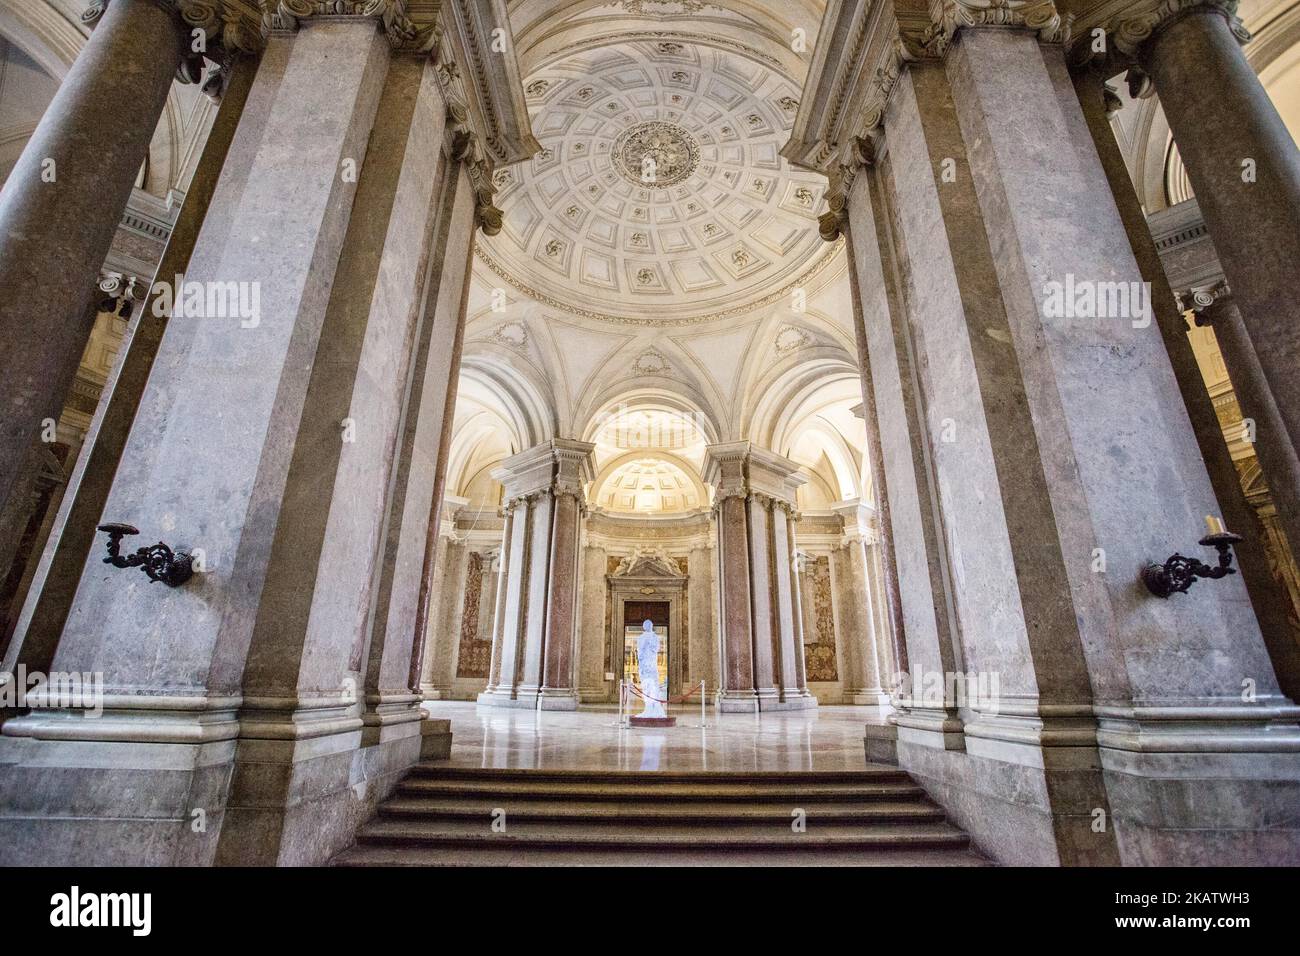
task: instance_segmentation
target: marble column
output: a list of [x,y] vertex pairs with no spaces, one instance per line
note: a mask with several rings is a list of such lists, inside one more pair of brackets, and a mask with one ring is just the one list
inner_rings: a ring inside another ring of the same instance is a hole
[[494,677],[477,701],[483,705],[565,710],[577,708],[574,668],[574,648],[578,583],[577,561],[584,488],[593,478],[591,444],[570,439],[553,439],[508,458],[492,475],[503,486],[508,515],[508,553],[505,582],[497,631],[494,637]]
[[795,553],[795,529],[797,517],[793,501],[775,500],[772,509],[772,535],[771,540],[774,600],[776,621],[774,629],[778,644],[778,684],[781,701],[785,709],[806,709],[818,706],[807,686],[803,628],[803,615]]
[[470,550],[456,533],[455,516],[468,502],[463,498],[446,496],[440,518],[435,575],[432,586],[433,594],[425,636],[426,649],[423,660],[420,688],[426,700],[435,700],[450,696],[458,645],[461,634],[461,615],[465,602],[466,573]]
[[[1283,587],[1274,579],[1266,546],[1267,535],[1258,525],[1255,510],[1247,500],[1204,377],[1188,337],[1187,323],[1170,283],[1124,157],[1112,128],[1103,81],[1094,71],[1081,70],[1073,78],[1080,105],[1143,279],[1150,284],[1154,321],[1163,340],[1178,387],[1226,525],[1244,538],[1233,551],[1282,689],[1292,700],[1300,696],[1300,647],[1296,643]],[[1284,428],[1274,432],[1283,437]]]
[[[1300,302],[1293,291],[1295,263],[1300,260],[1300,151],[1241,49],[1242,26],[1235,16],[1235,4],[1203,3],[1145,27],[1151,35],[1134,51],[1161,103],[1216,250],[1292,448],[1300,448]],[[1279,481],[1292,481],[1291,476],[1279,475]]]
[[704,680],[707,695],[711,697],[716,690],[717,630],[714,570],[716,558],[706,539],[692,545],[689,555],[688,605],[689,609],[688,633],[689,637],[689,670],[686,681],[688,688]]
[[714,489],[714,515],[717,522],[722,674],[719,707],[725,712],[807,709],[817,706],[806,685],[793,563],[791,516],[798,487],[806,481],[793,462],[743,441],[707,446],[704,478]]
[[836,508],[844,518],[844,540],[831,558],[840,573],[837,577],[838,586],[834,599],[846,653],[841,676],[845,704],[876,705],[887,702],[881,683],[882,671],[879,648],[887,635],[879,631],[878,595],[871,585],[871,570],[868,563],[868,545],[865,531],[866,509],[860,501],[852,501]]
[[610,698],[611,686],[605,677],[607,662],[606,650],[607,636],[606,632],[608,553],[605,546],[589,542],[582,549],[582,578],[580,594],[579,655],[578,665],[579,679],[579,698],[581,702],[603,702]]
[[1244,419],[1253,423],[1253,446],[1262,466],[1270,494],[1276,505],[1279,525],[1284,529],[1292,554],[1300,554],[1300,458],[1288,436],[1278,407],[1234,296],[1227,288],[1221,286],[1214,291],[1193,293],[1184,304],[1191,306],[1196,316],[1196,324],[1212,327]]
[[[12,673],[20,663],[32,671],[48,671],[89,552],[102,545],[94,540],[114,478],[170,316],[154,313],[161,289],[152,290],[134,317],[105,385],[100,403],[85,437],[85,452],[78,455],[56,515],[18,617],[1,669]],[[163,277],[186,273],[202,228],[213,231],[234,212],[234,198],[242,187],[233,171],[249,169],[260,140],[250,132],[243,115],[258,65],[252,58],[238,58],[230,66],[220,104],[156,272]],[[250,124],[270,114],[266,103],[253,102],[250,109]],[[260,95],[274,95],[273,85],[259,86]],[[240,128],[239,149],[231,149]],[[218,182],[222,183],[223,196],[215,197]]]
[[556,474],[551,493],[554,499],[554,513],[551,533],[545,638],[540,707],[545,710],[571,710],[577,707],[576,652],[580,615],[578,607],[581,523],[586,514],[584,488],[594,477],[591,454],[595,447],[585,443],[561,443],[556,446]]
[[[315,521],[328,513],[335,470],[325,458],[342,455],[340,427],[350,396],[323,387],[312,353],[335,344],[322,332],[357,188],[337,173],[345,158],[356,158],[361,176],[391,53],[370,22],[326,24],[270,41],[249,96],[267,115],[245,114],[232,149],[240,152],[247,138],[258,143],[249,169],[227,169],[215,193],[228,212],[200,236],[186,282],[241,285],[259,295],[259,313],[226,318],[173,314],[104,509],[104,520],[134,522],[149,539],[203,552],[203,570],[182,588],[153,585],[140,573],[87,562],[52,664],[56,670],[103,672],[106,695],[104,716],[86,722],[70,711],[46,710],[4,725],[4,733],[40,744],[44,760],[76,767],[77,786],[59,790],[48,806],[52,832],[66,813],[74,817],[84,853],[98,836],[121,848],[123,832],[134,832],[131,860],[211,862],[229,821],[225,809],[242,781],[230,768],[238,737],[252,739],[303,700],[319,719],[281,724],[262,747],[262,763],[271,763],[296,740],[359,731],[359,719],[347,717],[348,650],[309,658],[332,674],[313,674],[300,695],[295,662],[312,636],[351,643],[364,618],[370,573],[355,557],[373,549],[340,534],[338,568],[312,564],[327,544],[324,530],[297,523],[303,510]],[[96,744],[58,746],[77,739],[134,741],[119,752],[115,787],[96,786]],[[172,804],[166,818],[130,800],[165,784]],[[275,839],[249,839],[245,850],[277,857],[289,830],[277,828]],[[209,824],[201,833],[186,824],[191,810],[203,811]],[[275,812],[266,801],[252,815],[268,825]],[[331,603],[327,613],[310,614],[313,599]],[[330,82],[321,82],[321,63],[330,62]],[[305,154],[320,158],[308,166],[294,160]],[[314,460],[291,463],[311,450]]]
[[69,71],[0,192],[0,288],[7,290],[0,307],[0,421],[0,511],[8,499],[44,418],[57,421],[92,329],[99,270],[106,257],[185,51],[186,34],[176,13],[150,0],[113,0]]

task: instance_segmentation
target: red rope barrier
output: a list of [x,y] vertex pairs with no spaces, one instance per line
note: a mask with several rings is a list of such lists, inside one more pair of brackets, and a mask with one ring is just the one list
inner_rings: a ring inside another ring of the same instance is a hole
[[643,699],[665,704],[682,703],[702,688],[697,685],[691,691],[677,698],[671,698],[666,700],[653,697],[642,692],[636,685],[629,682],[626,687]]

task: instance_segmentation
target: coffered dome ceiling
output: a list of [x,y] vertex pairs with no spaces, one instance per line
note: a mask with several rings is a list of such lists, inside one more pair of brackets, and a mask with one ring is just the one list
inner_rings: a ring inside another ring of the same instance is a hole
[[734,53],[687,42],[646,40],[576,53],[549,64],[524,81],[535,133],[543,148],[532,160],[497,172],[498,204],[506,214],[501,234],[480,240],[479,257],[490,270],[524,295],[576,315],[638,324],[679,323],[738,313],[784,296],[828,262],[836,250],[819,240],[816,219],[825,185],[819,176],[792,169],[779,154],[797,110],[798,86],[769,67]]

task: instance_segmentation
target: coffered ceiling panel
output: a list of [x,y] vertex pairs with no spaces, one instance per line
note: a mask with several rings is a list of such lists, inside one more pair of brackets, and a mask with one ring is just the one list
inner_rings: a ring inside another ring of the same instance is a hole
[[773,69],[734,53],[687,42],[638,41],[569,55],[545,66],[524,83],[536,134],[543,148],[531,161],[498,171],[498,204],[505,210],[506,226],[498,236],[482,238],[478,253],[491,269],[528,296],[577,314],[620,321],[682,323],[722,309],[733,311],[766,299],[835,252],[818,237],[816,219],[825,185],[821,177],[790,168],[778,153],[794,118],[793,84]]

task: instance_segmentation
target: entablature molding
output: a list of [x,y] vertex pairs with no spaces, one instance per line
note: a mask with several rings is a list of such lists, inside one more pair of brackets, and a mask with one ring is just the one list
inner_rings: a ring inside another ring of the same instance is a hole
[[[370,19],[385,33],[395,54],[431,56],[460,141],[457,150],[470,165],[480,208],[480,222],[487,231],[500,227],[500,214],[491,204],[492,178],[496,168],[528,159],[541,148],[533,134],[505,0],[153,0],[176,13],[181,29],[202,33],[202,42],[186,45],[197,50],[181,67],[180,78],[189,83],[202,79],[204,59],[221,65],[238,55],[260,55],[271,33],[297,31],[306,21]],[[93,27],[113,0],[93,0],[81,16],[84,23]]]

